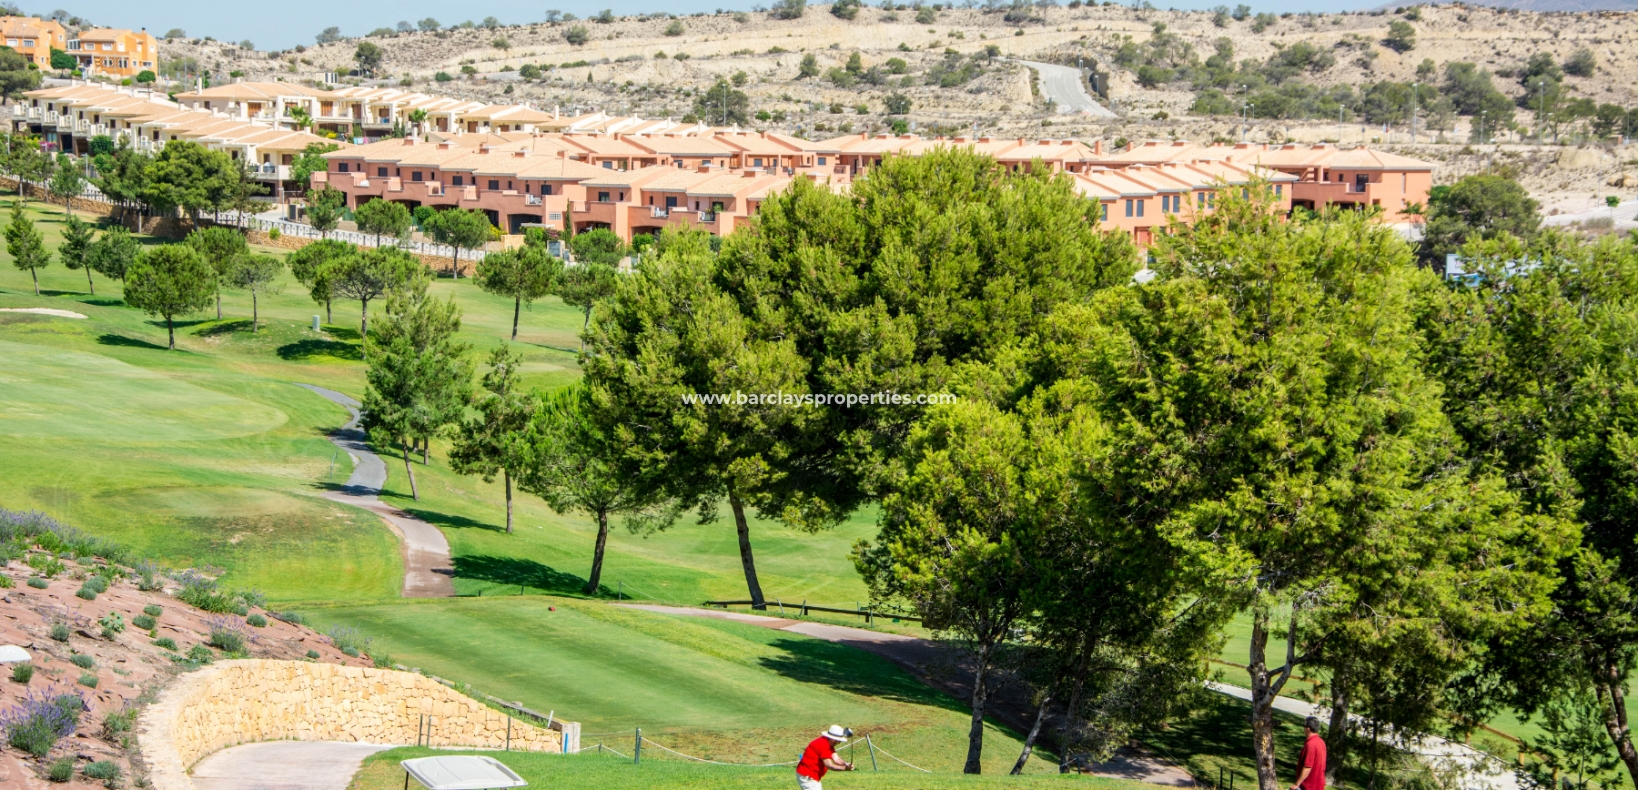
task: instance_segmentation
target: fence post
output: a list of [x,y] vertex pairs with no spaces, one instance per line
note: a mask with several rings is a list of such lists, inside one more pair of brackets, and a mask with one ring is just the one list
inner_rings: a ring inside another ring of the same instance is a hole
[[879,770],[878,766],[871,736],[868,734],[865,736],[872,764],[872,769],[874,773]]
[[507,725],[506,738],[504,750],[509,752],[510,748],[510,741],[512,726],[512,720],[509,715],[507,718]]
[[642,739],[640,727],[635,730],[634,753],[633,761],[635,765],[640,763],[640,756]]

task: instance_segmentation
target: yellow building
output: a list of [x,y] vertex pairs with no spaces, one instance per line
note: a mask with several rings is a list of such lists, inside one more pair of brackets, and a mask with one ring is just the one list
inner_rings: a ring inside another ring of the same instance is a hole
[[65,30],[59,22],[32,17],[5,16],[0,18],[0,34],[4,35],[5,45],[23,55],[43,70],[50,69],[50,49],[66,50],[67,44]]
[[130,78],[145,70],[155,70],[157,59],[157,40],[145,31],[134,32],[123,29],[98,28],[80,32],[76,38],[68,41],[67,53],[76,58],[80,68],[86,75],[97,73]]

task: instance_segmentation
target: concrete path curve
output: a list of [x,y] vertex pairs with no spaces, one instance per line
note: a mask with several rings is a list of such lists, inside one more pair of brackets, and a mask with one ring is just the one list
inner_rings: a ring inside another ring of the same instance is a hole
[[[1421,756],[1424,761],[1444,769],[1458,769],[1459,776],[1454,779],[1459,790],[1520,790],[1517,774],[1509,764],[1494,756],[1469,746],[1428,734],[1412,742],[1402,742],[1397,744],[1402,750]],[[1331,713],[1329,708],[1293,698],[1275,697],[1273,708],[1300,717],[1315,716],[1328,723]],[[1252,695],[1249,689],[1216,682],[1208,682],[1207,686],[1210,690],[1249,702]]]
[[394,747],[381,745],[335,742],[275,741],[242,745],[222,750],[201,760],[191,773],[195,790],[345,790],[367,756]]
[[1095,117],[1114,118],[1118,116],[1087,93],[1079,69],[1069,66],[1022,60],[1018,60],[1020,64],[1036,70],[1040,76],[1039,84],[1043,95],[1051,99],[1060,113],[1082,112]]
[[[961,673],[953,667],[949,650],[934,643],[914,637],[851,627],[723,610],[644,604],[614,604],[619,606],[664,614],[724,619],[795,633],[864,650],[883,657],[899,665],[923,682],[960,699],[971,691],[962,687]],[[1148,755],[1122,748],[1110,761],[1089,766],[1087,773],[1098,777],[1125,779],[1176,787],[1194,787],[1193,778],[1180,767]],[[1033,716],[1034,709],[1022,695],[1013,693],[1017,688],[1003,686],[992,699],[991,710],[1015,729],[1026,730],[1029,723],[1017,719]],[[965,676],[972,676],[970,667]]]
[[383,518],[401,539],[405,570],[402,597],[411,598],[449,597],[454,595],[452,562],[447,539],[436,526],[382,502],[379,495],[387,477],[385,462],[368,447],[366,434],[359,427],[359,402],[345,394],[314,385],[297,384],[345,408],[352,414],[350,421],[329,435],[330,440],[354,459],[354,471],[340,490],[327,492],[322,495],[334,501],[366,509]]

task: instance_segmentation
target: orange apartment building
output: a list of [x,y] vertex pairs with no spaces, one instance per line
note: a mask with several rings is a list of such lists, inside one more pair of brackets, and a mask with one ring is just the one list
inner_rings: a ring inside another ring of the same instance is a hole
[[82,31],[68,42],[67,52],[76,58],[82,72],[88,75],[95,73],[123,77],[132,77],[145,70],[154,70],[157,60],[157,40],[145,30],[135,32],[124,29],[99,28]]
[[1107,166],[1151,165],[1207,159],[1224,161],[1241,166],[1258,166],[1296,177],[1291,196],[1292,205],[1313,209],[1334,205],[1351,208],[1379,207],[1385,220],[1392,222],[1411,221],[1413,216],[1403,213],[1412,203],[1426,206],[1432,183],[1433,164],[1362,146],[1342,148],[1328,144],[1292,144],[1269,146],[1252,144],[1208,145],[1169,141],[1151,141],[1130,146],[1127,151],[1108,157]]
[[67,50],[66,32],[61,24],[53,20],[43,20],[37,17],[5,16],[0,18],[0,32],[4,33],[5,45],[21,54],[42,71],[50,69],[50,54],[52,49]]
[[350,207],[379,198],[409,205],[484,210],[496,226],[515,234],[528,225],[561,229],[572,223],[576,231],[606,227],[625,239],[670,228],[700,229],[723,236],[745,226],[767,196],[785,189],[793,178],[807,178],[841,190],[885,156],[917,156],[942,147],[969,145],[1014,169],[1044,168],[1073,176],[1081,193],[1100,202],[1100,225],[1125,232],[1144,246],[1174,218],[1186,222],[1212,206],[1220,189],[1248,189],[1257,181],[1271,183],[1280,211],[1290,211],[1302,177],[1264,166],[1207,158],[1155,163],[1110,162],[1099,145],[1053,140],[925,139],[912,136],[855,137],[816,143],[769,133],[724,132],[707,135],[467,135],[429,144],[412,139],[389,140],[327,154],[329,170],[313,175],[313,188],[327,185],[347,193]]

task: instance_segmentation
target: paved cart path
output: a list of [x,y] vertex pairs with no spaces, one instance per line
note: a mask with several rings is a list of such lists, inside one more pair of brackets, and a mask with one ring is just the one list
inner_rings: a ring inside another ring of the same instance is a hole
[[367,756],[393,747],[359,743],[275,741],[236,746],[214,753],[198,763],[192,773],[193,786],[198,790],[345,790]]
[[344,394],[309,384],[298,385],[346,408],[351,415],[350,421],[329,435],[330,440],[354,459],[354,471],[341,489],[322,494],[328,499],[368,510],[384,519],[401,539],[405,570],[402,597],[411,598],[449,597],[454,595],[452,562],[447,539],[436,526],[382,502],[378,497],[387,478],[385,461],[368,448],[365,434],[359,426],[359,402]]

